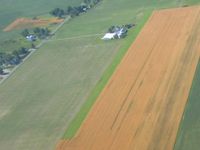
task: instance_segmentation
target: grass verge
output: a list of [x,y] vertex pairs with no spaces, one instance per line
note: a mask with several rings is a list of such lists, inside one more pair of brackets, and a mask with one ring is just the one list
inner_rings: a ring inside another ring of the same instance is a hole
[[139,33],[148,19],[152,12],[153,11],[147,10],[149,11],[146,11],[144,16],[140,22],[136,27],[135,29],[130,31],[129,35],[126,40],[126,41],[119,50],[112,62],[105,71],[101,78],[98,82],[97,84],[88,97],[86,101],[83,105],[80,110],[76,115],[74,119],[72,120],[63,136],[63,139],[69,139],[73,138],[80,127],[82,123],[86,117],[97,98],[103,89],[114,72],[116,68],[121,61],[123,57],[132,43],[136,38]]
[[174,146],[174,150],[199,150],[200,145],[199,141],[200,135],[200,119],[199,115],[200,111],[199,106],[200,108],[200,103],[199,99],[200,95],[199,91],[200,87],[200,61],[199,61],[193,81],[192,86],[190,90],[190,94],[185,109],[180,125],[179,130],[177,136],[176,142]]

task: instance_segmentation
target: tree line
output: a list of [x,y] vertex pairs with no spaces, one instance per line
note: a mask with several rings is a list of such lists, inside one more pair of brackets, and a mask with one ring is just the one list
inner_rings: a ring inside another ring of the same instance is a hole
[[76,6],[72,7],[73,6],[68,6],[66,9],[58,8],[53,9],[50,13],[52,15],[56,17],[63,18],[67,16],[69,16],[74,17],[79,15],[80,14],[85,12],[89,9],[93,7],[98,4],[101,0],[84,0],[82,4],[80,6]]
[[14,66],[19,64],[29,53],[28,49],[23,47],[17,50],[12,51],[14,52],[8,53],[4,52],[0,52],[0,74],[3,74],[4,73],[3,70],[6,66]]
[[41,28],[38,27],[34,28],[32,32],[30,30],[26,29],[24,29],[21,33],[22,36],[26,38],[28,36],[32,34],[33,34],[39,38],[40,39],[44,39],[49,36],[50,36],[50,30],[47,28]]

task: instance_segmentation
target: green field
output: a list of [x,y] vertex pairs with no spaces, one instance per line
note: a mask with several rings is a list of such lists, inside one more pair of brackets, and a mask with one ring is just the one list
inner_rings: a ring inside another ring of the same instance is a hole
[[195,76],[190,94],[188,101],[188,103],[185,109],[185,111],[181,125],[179,131],[177,138],[177,141],[175,146],[175,150],[198,150],[200,149],[200,145],[199,141],[200,137],[200,116],[199,118],[200,110],[200,87],[200,64],[199,62]]
[[94,43],[97,38],[87,38],[78,40],[58,41],[49,43],[39,50],[24,64],[5,82],[0,87],[0,146],[2,149],[21,150],[46,150],[53,149],[56,143],[63,135],[67,125],[84,102],[88,95],[103,72],[114,56],[117,51],[118,44],[110,43]]
[[[56,34],[53,38],[31,56],[24,64],[20,66],[14,74],[0,86],[0,149],[5,150],[53,150],[56,144],[62,137],[68,126],[70,126],[66,132],[65,137],[72,137],[76,132],[82,121],[86,116],[96,98],[108,80],[115,68],[151,13],[153,9],[160,8],[165,8],[178,6],[184,4],[182,1],[166,0],[159,1],[157,0],[148,1],[144,0],[104,0],[98,6],[87,13],[73,19],[65,24]],[[136,23],[137,27],[131,30],[128,37],[122,40],[110,41],[105,42],[100,40],[102,35],[97,35],[104,32],[112,25],[119,25],[127,23]],[[40,5],[36,2],[28,2],[39,6],[37,13],[45,13],[44,9],[61,5],[71,2],[71,1],[64,3],[64,0],[56,1],[50,0],[47,7],[45,2]],[[24,1],[24,6],[26,11],[29,3]],[[1,12],[3,9],[5,14],[10,12],[0,7]],[[23,8],[22,0],[17,2],[22,5],[18,8]],[[8,1],[4,0],[0,2],[8,5]],[[29,16],[36,14],[26,14]]]

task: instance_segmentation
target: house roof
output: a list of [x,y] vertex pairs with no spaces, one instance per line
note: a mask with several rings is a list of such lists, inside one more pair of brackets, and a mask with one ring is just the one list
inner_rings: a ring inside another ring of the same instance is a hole
[[104,35],[105,36],[101,38],[104,40],[109,39],[113,39],[116,34],[117,33],[107,33]]

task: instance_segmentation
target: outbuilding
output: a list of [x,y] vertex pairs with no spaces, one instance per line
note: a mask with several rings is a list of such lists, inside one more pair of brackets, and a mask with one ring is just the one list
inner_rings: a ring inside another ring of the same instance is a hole
[[26,35],[26,39],[29,41],[36,41],[37,37],[34,35],[28,35],[27,37]]
[[104,40],[108,40],[115,39],[116,33],[107,33],[104,35],[105,36],[100,39]]

